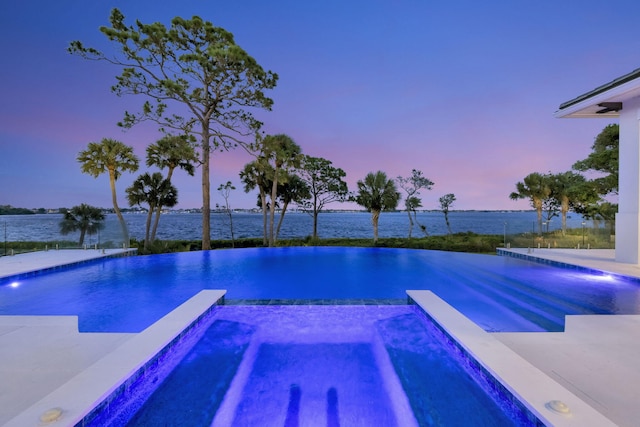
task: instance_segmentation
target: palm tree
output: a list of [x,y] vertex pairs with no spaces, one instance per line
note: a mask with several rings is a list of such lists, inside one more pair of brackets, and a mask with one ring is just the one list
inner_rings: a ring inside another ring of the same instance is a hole
[[537,211],[538,234],[542,234],[542,218],[543,202],[551,195],[551,189],[549,185],[549,180],[548,176],[535,172],[526,176],[523,181],[516,184],[516,192],[512,192],[509,197],[513,200],[524,199],[530,199],[532,207]]
[[375,173],[368,173],[364,180],[357,181],[358,193],[354,200],[358,204],[366,208],[372,215],[372,222],[374,233],[374,245],[378,240],[378,223],[380,212],[395,209],[400,198],[400,193],[397,192],[395,183],[392,179],[388,179],[385,173],[379,170]]
[[550,196],[557,201],[560,207],[562,226],[562,234],[566,234],[566,219],[571,203],[575,200],[581,199],[583,189],[586,184],[586,180],[582,175],[570,171],[553,175],[549,175],[549,183],[551,190]]
[[302,159],[301,150],[300,146],[293,141],[290,137],[284,134],[266,136],[260,145],[260,152],[259,157],[262,157],[271,168],[269,177],[272,182],[270,195],[269,220],[269,237],[268,242],[270,247],[275,246],[275,230],[274,225],[276,203],[278,191],[278,185],[286,183],[292,169],[299,167]]
[[109,179],[114,210],[119,220],[122,230],[124,243],[127,248],[129,245],[129,238],[126,224],[117,203],[115,182],[124,171],[136,172],[139,165],[139,159],[133,152],[133,148],[113,139],[104,138],[100,143],[90,142],[87,149],[82,151],[78,154],[77,161],[81,163],[81,171],[96,178],[100,175],[106,172],[109,174]]
[[148,173],[144,173],[137,178],[130,187],[126,189],[127,197],[130,206],[148,204],[148,211],[145,229],[144,249],[147,250],[150,244],[153,240],[150,236],[150,230],[152,217],[155,209],[159,206],[164,206],[171,207],[177,205],[177,189],[171,184],[169,180],[163,178],[162,173],[156,172],[151,175]]
[[[161,169],[167,168],[167,181],[171,182],[173,171],[177,168],[184,170],[192,177],[195,171],[195,166],[199,161],[193,144],[189,141],[187,136],[182,135],[178,136],[174,135],[168,135],[148,146],[147,151],[146,166],[156,166]],[[160,204],[156,208],[156,214],[150,238],[151,242],[155,240],[160,217],[164,205]]]
[[240,173],[240,177],[244,185],[244,189],[245,193],[248,193],[257,187],[259,191],[259,197],[261,208],[263,215],[263,245],[267,246],[267,201],[266,196],[272,186],[268,177],[270,174],[270,165],[261,157],[245,165],[243,169]]
[[105,216],[101,209],[85,204],[81,204],[66,211],[62,220],[59,225],[61,234],[64,235],[80,230],[79,246],[83,246],[84,238],[87,233],[92,234],[104,228],[104,224]]
[[278,186],[278,198],[282,203],[282,207],[275,235],[276,240],[278,237],[288,205],[292,202],[298,203],[309,198],[310,194],[309,188],[306,183],[298,175],[291,175],[287,178],[286,182]]

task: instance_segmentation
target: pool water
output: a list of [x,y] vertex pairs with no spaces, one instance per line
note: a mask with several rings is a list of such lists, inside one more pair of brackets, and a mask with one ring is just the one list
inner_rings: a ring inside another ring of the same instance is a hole
[[383,392],[383,379],[377,366],[372,346],[367,343],[316,343],[296,344],[264,343],[259,346],[253,366],[231,419],[224,419],[213,425],[266,425],[260,421],[266,418],[272,419],[271,425],[299,425],[301,420],[312,420],[321,425],[339,425],[340,414],[348,420],[344,425],[351,425],[356,419],[362,425],[397,425],[389,396]]
[[227,300],[239,301],[248,300],[301,302],[312,300],[337,303],[384,299],[406,300],[406,289],[429,289],[487,331],[563,331],[565,315],[586,314],[640,314],[640,288],[638,282],[600,274],[549,266],[509,257],[434,251],[374,248],[293,247],[223,250],[131,257],[103,260],[57,272],[0,281],[0,315],[77,315],[82,332],[140,332],[202,289],[227,289]]
[[153,392],[127,420],[96,420],[94,424],[138,426],[159,425],[204,426],[373,426],[525,426],[534,424],[521,409],[490,388],[458,353],[452,350],[452,344],[425,316],[416,305],[392,306],[290,306],[221,306],[216,309],[211,325],[203,336],[165,379],[159,379]]
[[[80,332],[140,332],[203,289],[226,289],[226,305],[213,309],[214,320],[184,358],[157,361],[161,375],[131,380],[140,394],[113,405],[118,420],[112,423],[98,417],[96,425],[276,425],[280,426],[325,425],[445,425],[482,426],[536,425],[529,414],[457,347],[415,306],[398,304],[407,301],[406,289],[425,289],[433,292],[487,331],[562,331],[566,314],[640,314],[640,287],[635,280],[549,266],[506,257],[431,251],[372,248],[329,248],[313,247],[226,250],[108,259],[49,273],[0,280],[0,315],[78,315]],[[388,300],[395,305],[379,305]]]

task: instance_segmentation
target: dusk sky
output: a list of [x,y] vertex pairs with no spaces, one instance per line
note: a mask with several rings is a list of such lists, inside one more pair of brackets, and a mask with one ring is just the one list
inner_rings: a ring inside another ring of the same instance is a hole
[[[528,201],[511,201],[508,196],[529,172],[563,172],[590,153],[594,138],[610,121],[606,119],[557,119],[552,116],[562,103],[640,67],[640,4],[639,0],[499,1],[340,0],[318,1],[211,0],[151,1],[26,0],[0,3],[0,50],[3,56],[0,84],[0,205],[33,208],[70,207],[81,203],[110,208],[111,202],[107,175],[96,178],[81,173],[76,157],[89,143],[112,137],[134,147],[143,165],[138,173],[123,175],[117,182],[120,207],[127,207],[125,189],[144,171],[145,147],[162,136],[152,123],[125,131],[117,126],[125,110],[138,111],[145,99],[141,96],[118,97],[109,91],[121,69],[103,62],[86,61],[65,51],[72,39],[109,53],[116,49],[98,29],[107,24],[111,8],[120,8],[128,23],[160,21],[167,26],[174,15],[189,18],[196,15],[235,34],[235,41],[265,68],[279,74],[278,86],[267,94],[275,101],[272,112],[255,111],[268,134],[287,133],[310,155],[327,158],[346,172],[350,191],[368,172],[383,170],[389,177],[408,176],[415,168],[436,183],[432,190],[421,193],[424,209],[438,209],[438,197],[451,192],[457,196],[453,209],[529,209]],[[228,200],[233,208],[255,207],[256,193],[244,194],[237,172],[252,158],[240,148],[233,152],[215,153],[212,159],[212,206],[223,201],[215,188],[230,179],[237,187]],[[173,180],[179,191],[179,208],[201,207],[200,168],[192,178],[177,170]],[[331,208],[353,208],[349,203]]]

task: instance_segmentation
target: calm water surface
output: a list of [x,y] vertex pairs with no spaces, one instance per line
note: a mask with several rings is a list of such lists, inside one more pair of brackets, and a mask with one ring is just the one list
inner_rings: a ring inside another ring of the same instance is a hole
[[507,257],[435,251],[375,248],[294,247],[289,248],[263,248],[207,251],[121,258],[100,261],[70,269],[19,280],[13,287],[8,281],[0,282],[0,315],[79,315],[80,331],[137,332],[147,327],[202,289],[227,289],[226,299],[350,300],[375,299],[406,299],[406,289],[429,289],[488,331],[562,331],[565,314],[640,314],[640,286],[634,281],[543,265]]
[[[449,214],[452,232],[471,232],[497,235],[530,232],[536,220],[535,211],[456,211]],[[39,241],[78,240],[79,233],[62,236],[59,232],[59,224],[62,218],[61,214],[48,214],[44,215],[12,215],[0,216],[0,241],[4,237],[9,241]],[[318,232],[321,238],[368,238],[373,236],[370,214],[365,212],[332,212],[319,214]],[[202,218],[200,214],[162,214],[157,237],[164,240],[201,240],[201,224]],[[313,224],[311,216],[300,212],[289,212],[285,215],[280,235],[281,238],[303,238],[312,234]],[[233,213],[234,238],[262,237],[262,213]],[[381,213],[379,224],[379,237],[407,237],[409,225],[407,214],[403,212]],[[94,244],[98,242],[121,241],[121,232],[116,216],[112,214],[107,216],[106,227],[97,235],[86,236],[85,243]],[[426,227],[428,233],[432,235],[443,235],[448,233],[443,213],[439,212],[422,212],[417,215],[418,222]],[[230,224],[227,216],[222,214],[211,214],[212,239],[230,239]],[[146,214],[125,214],[131,237],[140,240],[144,239]],[[567,223],[569,228],[581,228],[582,218],[578,215],[572,214]],[[549,230],[560,229],[560,219],[555,219],[550,224]],[[414,237],[425,236],[416,224],[412,233]]]
[[[503,397],[496,394],[435,326],[414,306],[291,306],[221,306],[216,309],[215,319],[203,336],[139,409],[127,426],[173,425],[188,426],[296,426],[301,425],[344,426],[385,426],[408,425],[414,419],[420,425],[462,425],[466,427],[503,426],[532,426],[521,411],[515,410]],[[398,375],[399,386],[384,380]],[[408,397],[408,405],[399,407],[398,400]],[[246,380],[232,382],[234,374]],[[103,419],[93,425],[106,425]]]

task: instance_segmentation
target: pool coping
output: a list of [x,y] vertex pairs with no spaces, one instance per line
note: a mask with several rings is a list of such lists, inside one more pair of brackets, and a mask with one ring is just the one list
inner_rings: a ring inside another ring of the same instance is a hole
[[[88,424],[96,414],[106,409],[110,402],[126,391],[135,380],[144,375],[145,371],[174,344],[196,327],[199,323],[224,297],[226,290],[203,290],[175,309],[158,321],[110,352],[87,369],[72,378],[67,382],[6,423],[4,427],[38,426],[56,424],[60,421],[65,425],[80,426]],[[47,424],[41,420],[46,414],[55,419]]]
[[[434,322],[441,330],[460,346],[463,351],[476,361],[529,411],[547,426],[564,427],[597,427],[616,426],[616,424],[534,366],[496,338],[478,326],[432,292],[424,290],[408,290],[407,294]],[[561,401],[571,410],[570,414],[562,414],[549,409],[554,401]]]
[[[600,275],[606,275],[621,279],[630,281],[640,285],[640,277],[629,273],[615,271],[615,269],[604,266],[596,267],[591,267],[581,264],[578,259],[571,259],[563,261],[552,258],[557,255],[551,251],[561,252],[562,249],[543,249],[528,248],[526,253],[520,248],[511,248],[507,249],[501,248],[496,248],[496,255],[510,258],[519,259],[545,265],[557,267],[570,270],[574,270],[586,273]],[[590,251],[587,248],[582,251]],[[639,270],[636,274],[640,274]]]
[[[86,264],[98,262],[105,259],[131,256],[137,254],[138,248],[131,248],[127,249],[52,249],[44,251],[6,256],[5,259],[13,260],[18,259],[22,260],[27,255],[30,259],[25,259],[18,269],[13,268],[13,272],[6,274],[0,274],[0,281],[4,282],[8,282],[41,275],[63,270],[70,269]],[[61,263],[59,259],[53,259],[48,261],[40,259],[35,260],[33,257],[43,253],[47,254],[57,254],[62,253],[75,255],[71,258],[74,258]],[[75,256],[80,253],[82,256]]]

